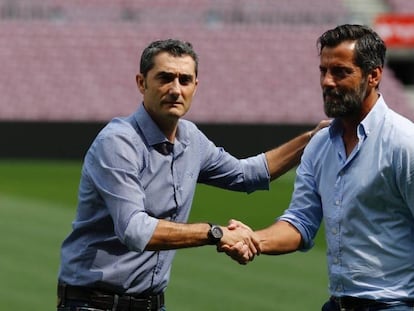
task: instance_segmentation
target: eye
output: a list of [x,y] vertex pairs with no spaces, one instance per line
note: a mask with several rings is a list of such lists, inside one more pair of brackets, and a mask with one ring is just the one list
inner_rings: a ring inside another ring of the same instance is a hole
[[180,75],[179,77],[179,81],[181,85],[187,85],[193,82],[193,76],[191,75]]
[[332,75],[338,78],[344,78],[346,74],[345,70],[342,68],[340,68],[336,67],[332,69]]
[[335,67],[333,68],[332,68],[331,72],[333,76],[339,79],[343,79],[346,78],[351,75],[354,71],[352,68],[346,67]]
[[159,74],[158,73],[157,78],[163,83],[168,83],[174,80],[175,76],[175,75],[168,73],[163,72]]

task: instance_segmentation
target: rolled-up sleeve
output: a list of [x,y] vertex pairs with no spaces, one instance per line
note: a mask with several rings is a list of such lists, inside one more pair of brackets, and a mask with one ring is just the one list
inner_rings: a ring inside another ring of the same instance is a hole
[[233,156],[220,147],[217,147],[199,132],[201,149],[203,151],[200,157],[201,161],[201,170],[198,182],[212,185],[230,190],[250,193],[256,190],[268,190],[270,183],[270,177],[264,153],[243,159],[238,159]]
[[302,157],[301,164],[298,166],[292,199],[288,209],[277,219],[288,222],[296,228],[300,233],[302,237],[302,248],[299,250],[306,251],[312,248],[314,244],[314,239],[321,223],[323,215],[321,201],[320,197],[317,191],[314,178],[313,167],[311,159],[314,152],[309,144],[307,148],[306,148]]
[[134,138],[134,135],[130,135],[126,132],[121,132],[114,135],[107,135],[100,137],[96,141],[87,159],[86,158],[89,177],[95,185],[113,221],[114,229],[117,236],[129,249],[140,252],[144,250],[153,233],[158,222],[156,218],[149,216],[144,207],[145,201],[145,194],[139,179],[139,171],[142,166],[139,154],[144,151],[136,149],[139,144]]

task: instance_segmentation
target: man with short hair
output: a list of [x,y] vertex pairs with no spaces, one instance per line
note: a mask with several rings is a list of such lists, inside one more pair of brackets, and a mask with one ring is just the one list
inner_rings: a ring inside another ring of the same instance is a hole
[[[331,126],[318,132],[305,149],[297,173],[293,196],[289,207],[274,224],[265,229],[257,231],[262,253],[276,255],[301,250],[309,250],[323,219],[326,233],[330,299],[323,307],[323,311],[362,311],[385,310],[406,311],[414,309],[414,124],[389,108],[378,88],[382,78],[386,49],[384,42],[373,30],[366,26],[346,24],[327,31],[318,39],[320,58],[320,79],[326,116],[334,118]],[[241,255],[245,251],[238,243],[231,248],[226,246],[222,249],[239,262],[245,262]],[[239,222],[233,222],[229,228],[246,227]]]
[[193,123],[182,119],[190,108],[198,83],[198,58],[190,43],[169,39],[152,42],[142,53],[139,73],[136,78],[137,86],[143,97],[143,102],[133,114],[124,118],[115,118],[99,133],[85,156],[80,183],[78,208],[72,231],[62,244],[58,291],[58,310],[165,310],[164,293],[169,281],[171,265],[176,249],[208,245],[232,245],[242,241],[245,261],[249,261],[260,251],[258,242],[253,231],[243,228],[230,229],[209,223],[187,223],[197,182],[237,191],[250,192],[261,189],[268,189],[269,181],[279,176],[297,164],[304,147],[314,132],[328,123],[322,122],[315,129],[297,137],[276,149],[255,156],[240,160],[214,145]]

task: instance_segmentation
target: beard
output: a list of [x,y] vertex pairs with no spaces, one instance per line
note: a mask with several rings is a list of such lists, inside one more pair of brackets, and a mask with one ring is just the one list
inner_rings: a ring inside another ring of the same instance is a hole
[[325,88],[323,91],[324,109],[326,116],[331,118],[344,117],[350,117],[357,116],[361,111],[363,102],[366,97],[367,88],[366,79],[362,79],[361,83],[357,88],[351,89],[347,89],[341,88],[335,89]]

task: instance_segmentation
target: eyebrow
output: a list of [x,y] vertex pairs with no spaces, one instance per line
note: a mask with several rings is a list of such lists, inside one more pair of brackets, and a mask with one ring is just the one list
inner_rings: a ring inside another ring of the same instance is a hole
[[183,78],[193,80],[194,76],[195,75],[189,74],[184,74],[186,73],[180,74],[176,74],[171,72],[161,71],[162,72],[158,72],[155,76],[157,78],[172,78],[178,76],[179,78]]

